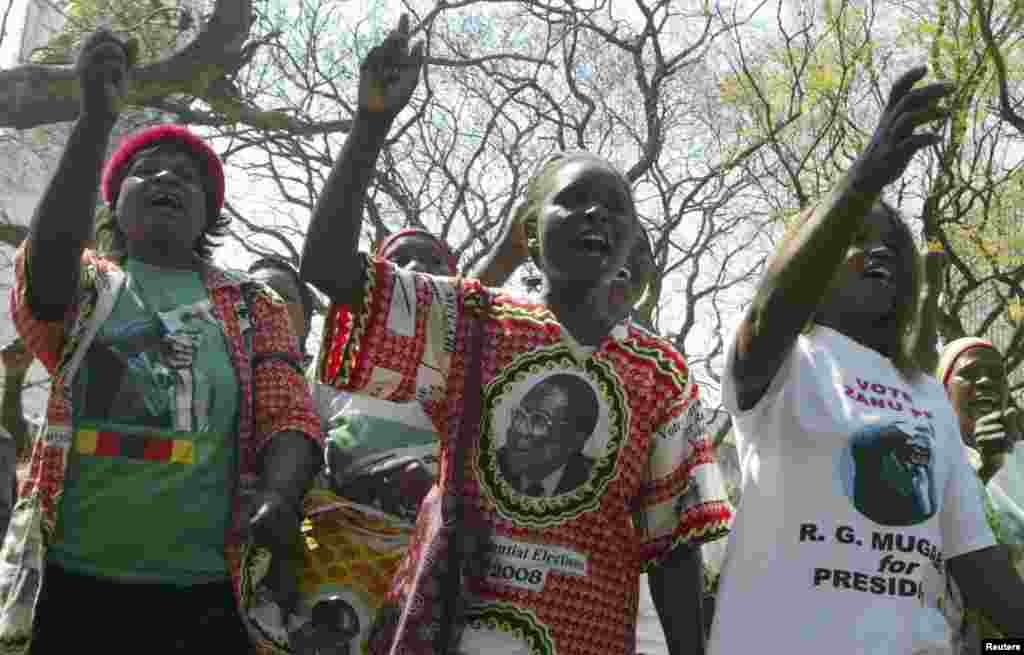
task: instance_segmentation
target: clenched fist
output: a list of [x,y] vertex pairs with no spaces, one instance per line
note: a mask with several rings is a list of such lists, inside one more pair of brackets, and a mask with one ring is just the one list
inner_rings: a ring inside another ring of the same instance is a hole
[[121,111],[126,93],[129,72],[136,62],[138,51],[138,42],[134,39],[129,39],[126,43],[109,31],[101,29],[93,33],[84,41],[75,65],[75,69],[81,89],[81,114],[86,117],[114,121]]

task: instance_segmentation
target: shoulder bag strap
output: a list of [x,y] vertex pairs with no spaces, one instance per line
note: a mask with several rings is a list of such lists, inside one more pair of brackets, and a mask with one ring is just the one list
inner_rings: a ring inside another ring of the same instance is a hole
[[454,510],[454,521],[448,533],[447,553],[448,565],[442,584],[442,607],[440,629],[437,637],[435,650],[440,655],[445,655],[453,648],[452,638],[456,632],[456,623],[461,620],[458,609],[463,592],[462,585],[463,554],[460,540],[466,528],[466,502],[461,493],[464,484],[466,459],[474,446],[481,422],[483,362],[482,353],[487,298],[484,292],[481,296],[484,302],[469,309],[468,316],[472,322],[470,348],[466,366],[462,417],[453,455],[453,469],[449,487],[445,493],[452,500],[450,505]]

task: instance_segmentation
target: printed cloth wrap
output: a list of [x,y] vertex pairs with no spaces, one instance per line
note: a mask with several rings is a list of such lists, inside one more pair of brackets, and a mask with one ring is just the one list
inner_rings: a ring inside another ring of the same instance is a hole
[[[300,604],[286,625],[280,609],[263,583],[270,564],[270,554],[265,550],[246,546],[242,559],[241,595],[244,612],[257,633],[259,642],[264,651],[281,655],[312,655],[317,652],[365,654],[372,624],[383,605],[391,580],[408,546],[414,526],[382,511],[337,496],[327,489],[316,489],[306,496],[304,507],[305,517],[297,552]],[[318,629],[311,620],[314,608],[322,601],[332,601],[343,609],[333,630]]]
[[[419,401],[436,426],[441,441],[439,485],[421,507],[407,555],[400,564],[381,616],[381,632],[371,638],[370,653],[405,653],[431,641],[438,627],[432,620],[401,628],[402,622],[436,600],[438,590],[422,572],[435,567],[445,548],[434,539],[442,531],[431,503],[440,503],[453,477],[454,454],[465,395],[482,391],[466,388],[472,316],[484,305],[482,417],[479,440],[466,456],[465,481],[457,493],[465,500],[471,523],[478,520],[488,531],[487,571],[468,580],[466,623],[460,647],[467,652],[529,653],[539,655],[632,654],[635,650],[639,578],[677,547],[692,547],[725,535],[732,514],[704,425],[698,390],[681,355],[668,342],[637,327],[621,323],[594,349],[580,348],[547,308],[482,286],[475,280],[436,277],[400,270],[385,260],[364,258],[364,305],[348,315],[340,306],[329,309],[319,369],[322,383],[396,402]],[[546,448],[557,446],[560,453],[539,455],[535,447],[523,447],[527,430]],[[398,644],[390,636],[405,635]]]
[[[20,246],[15,257],[15,283],[10,296],[11,313],[19,335],[52,376],[51,391],[47,403],[46,422],[35,439],[27,478],[20,484],[19,495],[0,554],[0,655],[23,655],[29,651],[36,605],[42,584],[47,544],[56,529],[72,434],[72,380],[94,336],[110,314],[126,279],[118,262],[88,249],[82,255],[78,296],[68,310],[64,321],[46,322],[34,318],[27,304],[27,261],[29,241]],[[289,325],[285,304],[271,289],[207,264],[202,273],[217,319],[221,322],[241,391],[237,439],[239,472],[228,492],[234,494],[232,519],[226,537],[226,558],[237,595],[240,587],[240,564],[245,522],[251,512],[251,501],[256,490],[259,453],[278,432],[292,431],[304,434],[322,446],[322,436],[309,394],[295,391],[306,389],[301,372],[284,360],[301,361],[297,341]],[[262,354],[277,356],[264,358],[254,370],[253,362]]]
[[[987,616],[979,609],[967,607],[958,586],[952,576],[947,571],[947,597],[944,609],[953,632],[954,651],[959,655],[974,655],[982,653],[982,639],[999,639],[1005,636],[995,627]],[[1021,540],[1018,525],[1006,521],[1006,514],[999,511],[997,501],[999,490],[991,480],[987,487],[979,476],[978,483],[984,506],[986,519],[999,545],[1006,546],[1013,566],[1019,570],[1024,562],[1024,544]],[[964,444],[964,448],[967,458],[975,472],[979,472],[983,465],[982,457],[977,450]]]

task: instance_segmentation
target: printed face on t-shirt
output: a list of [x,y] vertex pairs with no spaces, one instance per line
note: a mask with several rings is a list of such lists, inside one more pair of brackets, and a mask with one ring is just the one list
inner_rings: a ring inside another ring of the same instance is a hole
[[855,469],[853,475],[853,501],[857,510],[872,520],[883,525],[898,526],[916,525],[930,518],[937,511],[937,497],[934,483],[932,453],[933,433],[929,424],[920,423],[912,426],[902,420],[889,423],[873,424],[865,427],[851,438],[850,448]]
[[500,460],[504,474],[511,480],[520,481],[524,478],[536,484],[553,473],[567,466],[573,457],[582,457],[581,451],[597,422],[598,406],[596,395],[589,385],[578,377],[564,374],[550,377],[531,389],[517,406],[511,409],[504,455]]
[[[87,385],[79,412],[79,418],[93,420],[113,420],[148,427],[187,430],[193,427],[186,419],[183,424],[178,405],[183,396],[180,390],[185,379],[208,393],[214,393],[201,384],[206,374],[197,364],[196,355],[205,337],[202,325],[219,326],[208,299],[147,316],[141,314],[133,320],[110,320],[87,353],[86,362],[100,383]],[[210,401],[195,388],[184,396],[192,400],[201,409],[210,406]],[[206,423],[205,412],[201,411],[195,418],[201,425]],[[183,377],[178,371],[188,371],[188,377]]]
[[602,367],[578,367],[567,350],[557,349],[521,358],[502,370],[497,380],[486,387],[484,420],[480,448],[474,462],[484,492],[492,498],[498,510],[520,525],[556,525],[594,509],[595,504],[615,475],[618,446],[628,437],[629,411],[619,394],[603,392],[621,383]]

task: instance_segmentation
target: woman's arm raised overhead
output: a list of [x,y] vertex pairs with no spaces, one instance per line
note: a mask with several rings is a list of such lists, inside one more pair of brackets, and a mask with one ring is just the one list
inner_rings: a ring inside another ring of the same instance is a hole
[[315,286],[337,303],[353,305],[361,298],[361,267],[357,257],[364,199],[379,155],[395,117],[405,107],[417,85],[423,62],[423,43],[418,43],[409,49],[409,18],[403,15],[397,28],[382,43],[371,50],[361,66],[358,108],[350,133],[315,206],[305,242],[300,271],[303,280]]
[[27,246],[28,305],[35,319],[49,321],[61,321],[77,287],[81,253],[93,234],[93,224],[102,165],[113,128],[121,109],[129,71],[134,62],[137,45],[134,41],[123,43],[109,31],[101,30],[92,34],[84,43],[75,66],[81,90],[81,109],[52,178],[45,189],[32,218]]
[[814,316],[863,220],[879,199],[881,190],[901,175],[916,152],[939,141],[935,134],[914,134],[917,127],[942,117],[938,102],[953,89],[949,84],[939,83],[914,88],[914,84],[924,77],[927,69],[920,67],[907,72],[897,80],[870,142],[835,189],[807,215],[770,261],[752,303],[738,329],[732,366],[736,384],[738,405],[741,410],[751,409],[766,392],[801,330]]

